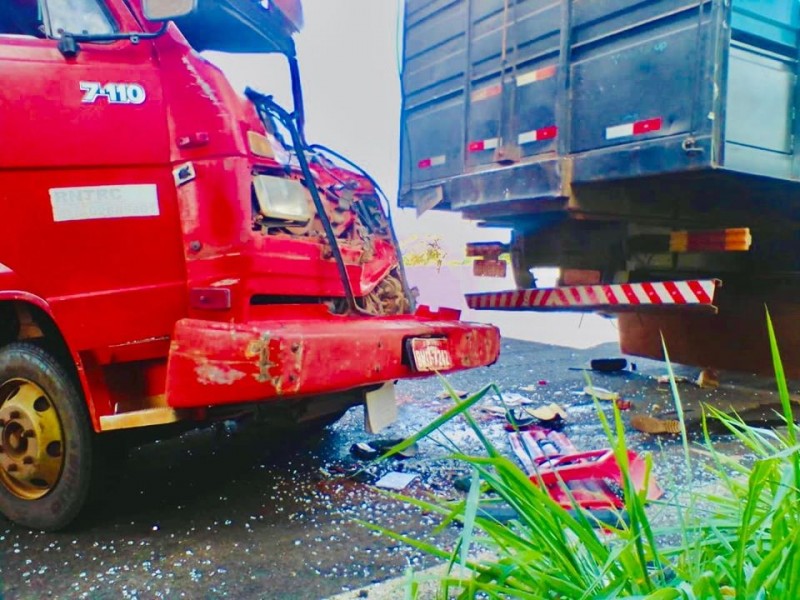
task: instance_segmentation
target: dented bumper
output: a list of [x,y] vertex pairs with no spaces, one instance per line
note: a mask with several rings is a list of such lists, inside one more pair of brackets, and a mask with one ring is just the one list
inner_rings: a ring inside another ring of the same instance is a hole
[[421,337],[444,337],[451,359],[450,372],[493,364],[499,355],[500,333],[494,326],[459,322],[457,310],[432,313],[422,306],[416,314],[387,317],[341,317],[333,315],[232,324],[185,318],[177,323],[169,355],[167,383],[167,403],[174,408],[195,408],[225,404],[264,401],[311,395],[332,393],[393,380],[430,375],[415,370],[407,354],[407,340]]

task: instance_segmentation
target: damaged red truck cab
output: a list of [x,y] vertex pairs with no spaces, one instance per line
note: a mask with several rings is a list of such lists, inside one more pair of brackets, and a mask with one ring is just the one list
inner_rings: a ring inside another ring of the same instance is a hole
[[[214,421],[251,416],[317,424],[329,422],[353,405],[365,403],[378,424],[392,417],[394,380],[493,364],[499,354],[499,334],[495,327],[459,322],[457,312],[413,306],[385,198],[369,176],[334,152],[305,142],[300,81],[292,36],[303,22],[299,1],[207,0],[8,0],[0,5],[0,96],[5,113],[0,121],[0,430],[0,511],[13,521],[39,529],[61,529],[77,516],[102,468],[112,467],[121,436],[146,429],[153,437]],[[204,50],[281,53],[286,57],[295,99],[291,114],[257,91],[238,96],[221,72],[197,52]]]

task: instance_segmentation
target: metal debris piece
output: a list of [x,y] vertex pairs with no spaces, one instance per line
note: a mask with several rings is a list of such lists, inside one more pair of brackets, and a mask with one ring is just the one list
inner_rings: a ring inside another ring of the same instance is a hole
[[[449,391],[444,391],[437,395],[437,400],[446,400],[451,398],[451,395]],[[468,392],[460,390],[454,390],[456,396],[460,399],[465,399],[469,394]]]
[[703,369],[700,373],[696,381],[698,387],[706,389],[715,389],[719,387],[719,375],[717,371],[712,369]]
[[[377,449],[383,454],[388,453],[393,448],[406,441],[405,438],[393,438],[389,439],[370,440],[369,445]],[[418,453],[418,445],[415,443],[400,451],[393,454],[392,457],[403,458],[410,458],[415,457]]]
[[368,443],[362,442],[351,445],[350,453],[355,457],[361,460],[371,460],[375,459],[380,455],[379,451]]
[[567,419],[567,411],[560,405],[553,403],[535,408],[522,408],[515,410],[509,410],[506,414],[506,418],[509,424],[513,427],[525,427],[537,422],[541,425],[550,429],[561,429],[564,425]]
[[605,358],[603,359],[594,359],[590,361],[590,370],[607,373],[618,372],[626,369],[628,365],[628,361],[623,358]]
[[530,426],[521,431],[509,431],[508,439],[514,453],[529,475],[534,475],[543,464],[547,462],[553,457],[564,455],[571,455],[577,453],[577,449],[568,437],[560,433],[536,426]]
[[505,408],[498,406],[487,405],[479,408],[480,411],[489,414],[496,416],[503,417],[508,413]]
[[639,414],[631,416],[631,426],[640,431],[650,434],[677,434],[681,433],[681,426],[679,421],[675,420],[665,420],[647,415]]
[[614,402],[620,399],[620,395],[616,392],[613,392],[607,389],[595,386],[586,386],[583,390],[584,395],[592,396],[598,400]]
[[548,384],[547,380],[540,380],[535,384],[520,386],[518,389],[521,391],[531,393],[538,392],[541,387],[549,385]]
[[374,485],[377,487],[399,491],[404,489],[420,475],[415,473],[395,472],[389,472],[379,479]]
[[624,411],[631,410],[634,404],[629,400],[620,398],[615,401],[616,406],[620,411]]
[[[371,440],[367,442],[361,442],[353,444],[350,449],[350,453],[355,457],[361,460],[374,460],[386,454],[394,447],[405,441],[402,437],[393,439],[383,439]],[[410,458],[416,456],[419,448],[416,444],[412,444],[411,446],[393,454],[391,458]]]
[[[661,385],[668,385],[670,382],[670,375],[662,375],[657,378],[657,383]],[[676,383],[686,383],[691,382],[689,378],[685,376],[681,376],[675,375],[674,379]]]
[[532,404],[533,400],[522,395],[517,393],[511,392],[502,392],[502,399],[505,405],[509,407],[514,407],[523,405]]

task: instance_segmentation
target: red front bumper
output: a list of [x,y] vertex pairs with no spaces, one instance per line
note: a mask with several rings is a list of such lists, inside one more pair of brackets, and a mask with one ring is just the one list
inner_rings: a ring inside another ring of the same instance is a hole
[[498,329],[492,326],[457,321],[457,312],[430,313],[423,306],[416,314],[390,317],[340,317],[331,315],[231,324],[185,318],[177,323],[170,351],[167,380],[167,403],[174,408],[187,408],[259,401],[338,392],[367,385],[431,374],[414,372],[405,356],[405,339],[422,336],[445,336],[454,366],[449,372],[493,364],[499,355],[500,337]]

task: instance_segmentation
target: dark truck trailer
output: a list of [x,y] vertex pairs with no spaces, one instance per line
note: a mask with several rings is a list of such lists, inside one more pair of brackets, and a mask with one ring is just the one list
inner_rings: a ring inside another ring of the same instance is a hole
[[[401,144],[400,206],[461,212],[466,218],[513,230],[511,245],[473,245],[477,271],[497,274],[497,255],[509,250],[518,290],[502,295],[473,295],[467,300],[475,308],[525,310],[594,310],[619,313],[623,351],[661,357],[659,330],[664,328],[673,358],[688,364],[765,371],[770,368],[762,305],[767,302],[782,331],[781,341],[793,374],[800,375],[800,327],[796,326],[800,285],[800,164],[796,142],[800,4],[794,0],[407,0],[405,4]],[[561,267],[563,290],[535,290],[532,267]],[[709,283],[724,280],[722,288],[707,294]]]

